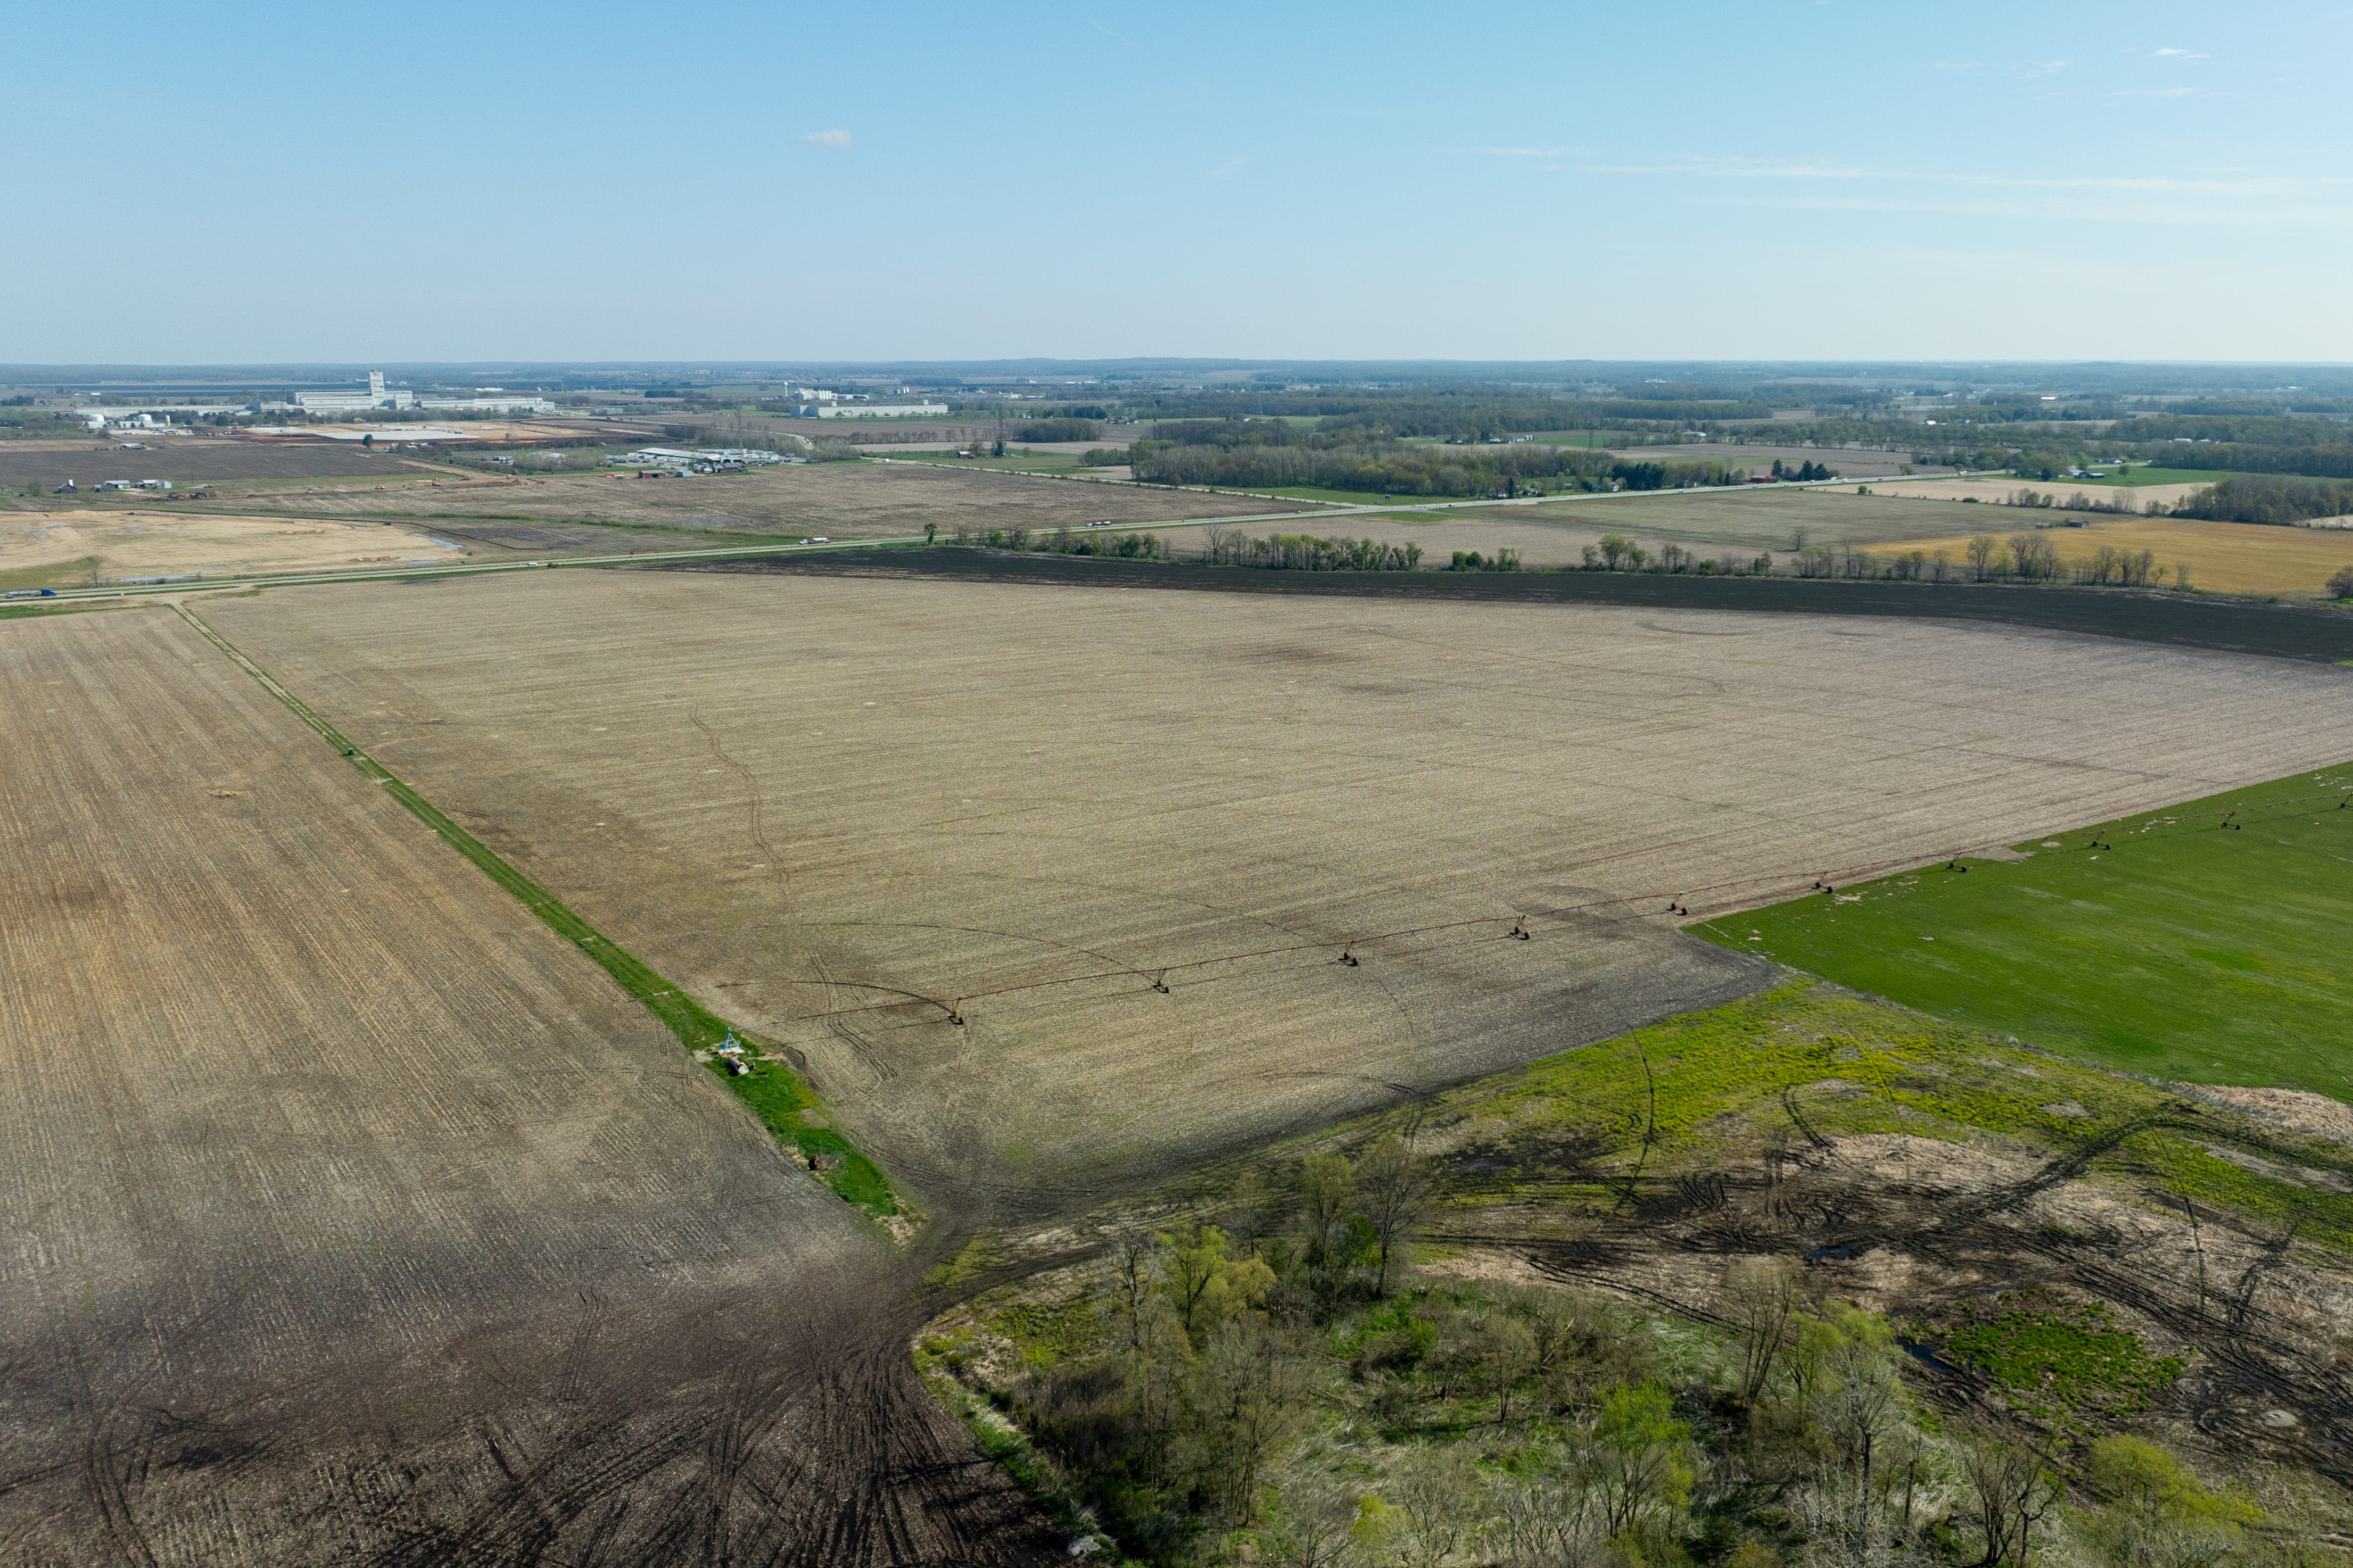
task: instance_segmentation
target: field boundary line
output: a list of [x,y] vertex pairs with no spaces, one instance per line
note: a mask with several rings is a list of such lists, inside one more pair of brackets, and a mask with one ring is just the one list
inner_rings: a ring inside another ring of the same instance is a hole
[[[705,1053],[731,1039],[745,1038],[734,1025],[709,1011],[478,839],[414,788],[385,768],[182,602],[174,603],[178,616],[342,754],[362,776],[375,783],[560,936],[586,954],[670,1031],[690,1052]],[[822,1105],[811,1086],[786,1062],[770,1054],[752,1075],[734,1077],[712,1059],[704,1061],[781,1143],[794,1146],[811,1161],[827,1154],[839,1161],[838,1178],[825,1184],[878,1216],[900,1214],[904,1206],[885,1174],[830,1126],[806,1126],[798,1112]]]

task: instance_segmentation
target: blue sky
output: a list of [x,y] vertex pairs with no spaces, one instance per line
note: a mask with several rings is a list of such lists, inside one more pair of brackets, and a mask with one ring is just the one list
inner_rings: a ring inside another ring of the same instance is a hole
[[0,123],[0,361],[147,363],[602,358],[862,359],[1054,356],[2353,359],[2353,103],[2340,79],[2353,47],[2353,5],[1755,3],[1447,6],[448,5],[29,7],[11,17]]

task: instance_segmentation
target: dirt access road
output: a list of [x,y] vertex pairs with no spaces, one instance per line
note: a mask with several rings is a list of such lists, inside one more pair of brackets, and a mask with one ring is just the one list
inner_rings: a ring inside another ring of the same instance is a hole
[[936,1208],[978,1223],[1048,1215],[1273,1136],[1577,1045],[1750,987],[1764,968],[1681,937],[1669,901],[1703,914],[1803,891],[1812,878],[1919,862],[2342,759],[2353,678],[2334,668],[1982,626],[1613,608],[1317,600],[947,582],[617,572],[269,594],[216,606],[222,629],[379,758],[708,1005],[770,1030],[801,1054],[855,1133]]
[[327,746],[165,606],[0,625],[0,1556],[28,1563],[186,1563],[639,1562],[1010,1562],[1060,1546],[916,1384],[902,1354],[918,1263],[901,1258],[805,1174],[637,1003]]

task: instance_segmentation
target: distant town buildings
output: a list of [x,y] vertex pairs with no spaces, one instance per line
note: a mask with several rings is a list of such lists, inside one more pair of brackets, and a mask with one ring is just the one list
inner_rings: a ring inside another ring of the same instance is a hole
[[892,405],[834,403],[804,406],[798,410],[799,416],[825,418],[870,418],[930,416],[944,416],[950,412],[948,405],[931,403]]

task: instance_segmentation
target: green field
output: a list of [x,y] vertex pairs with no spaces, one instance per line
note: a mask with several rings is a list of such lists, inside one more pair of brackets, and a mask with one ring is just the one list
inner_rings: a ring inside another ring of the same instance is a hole
[[960,458],[951,451],[897,451],[881,444],[860,450],[860,456],[901,462],[924,462],[963,468],[985,468],[1017,472],[1058,474],[1097,471],[1083,468],[1078,458],[1070,454],[1050,452],[1026,453],[1016,444],[1008,443],[1008,455],[1003,458]]
[[[1278,486],[1263,488],[1217,487],[1230,493],[1262,495],[1284,499],[1356,506],[1381,504],[1379,491],[1351,491],[1308,486]],[[1398,497],[1392,491],[1392,500],[1409,504],[1418,500],[1430,503],[1466,499],[1441,497]]]
[[2065,481],[2069,483],[2126,488],[2181,483],[2217,483],[2234,475],[2231,472],[2204,469],[2188,469],[2133,465],[2099,478]]
[[2353,1032],[2353,968],[2345,952],[2353,891],[2353,765],[2304,774],[2020,845],[2023,861],[1966,860],[1966,874],[1936,867],[1698,924],[1695,933],[1953,1021],[2131,1072],[2176,1080],[2302,1088],[2353,1100],[2353,1063],[2339,1053]]
[[62,586],[80,583],[90,576],[96,564],[95,557],[85,557],[70,561],[43,563],[21,568],[0,572],[0,592]]

